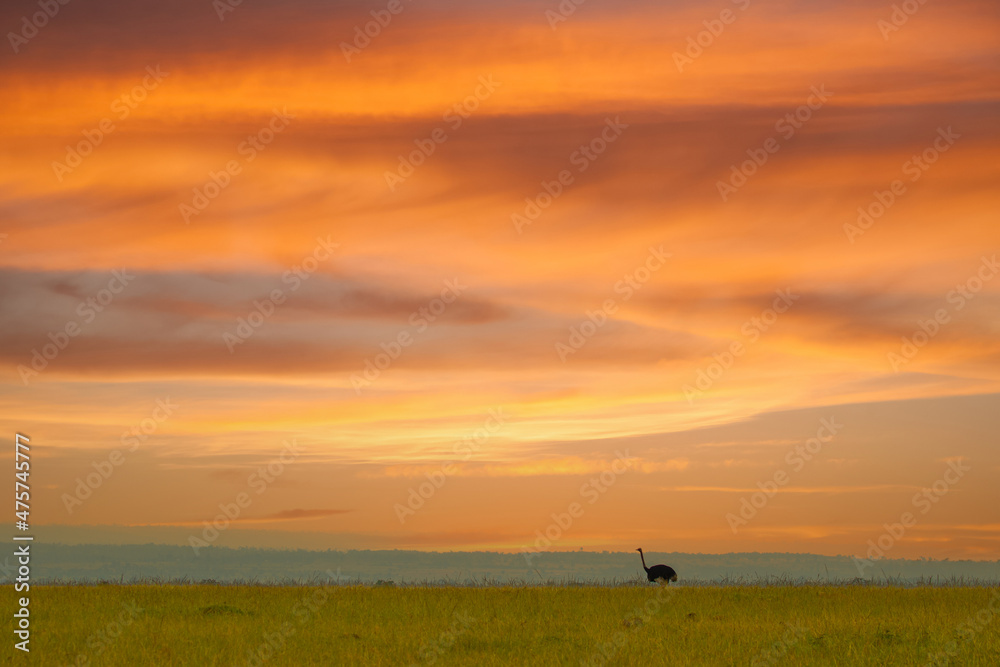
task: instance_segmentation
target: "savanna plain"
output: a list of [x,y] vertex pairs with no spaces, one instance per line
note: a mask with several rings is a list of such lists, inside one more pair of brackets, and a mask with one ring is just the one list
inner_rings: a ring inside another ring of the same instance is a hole
[[[1000,587],[797,586],[689,586],[680,585],[428,587],[381,585],[270,586],[256,585],[104,585],[31,587],[31,662],[49,665],[545,665],[1000,665]],[[13,608],[17,592],[5,587],[3,605]],[[7,650],[4,663],[23,662],[23,653]]]

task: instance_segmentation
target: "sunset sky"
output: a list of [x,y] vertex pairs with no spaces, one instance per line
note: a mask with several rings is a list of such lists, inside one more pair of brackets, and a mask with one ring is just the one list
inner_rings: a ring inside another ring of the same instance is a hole
[[[188,542],[243,492],[252,500],[213,544],[322,547],[522,550],[575,502],[583,509],[547,548],[723,552],[782,551],[863,555],[907,511],[916,519],[885,553],[891,557],[1000,559],[1000,263],[1000,5],[992,1],[926,2],[908,16],[889,2],[586,2],[560,15],[559,2],[276,2],[70,2],[34,29],[38,4],[17,0],[0,8],[0,355],[3,428],[32,437],[32,522],[55,540]],[[778,491],[737,523],[742,503],[771,482]],[[253,474],[298,446],[268,483]],[[421,506],[410,497],[438,481]],[[95,489],[85,479],[111,470]]]

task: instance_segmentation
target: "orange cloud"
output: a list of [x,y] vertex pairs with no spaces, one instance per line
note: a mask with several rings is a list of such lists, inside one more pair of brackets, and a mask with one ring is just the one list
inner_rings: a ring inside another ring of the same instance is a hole
[[[926,6],[885,40],[878,25],[890,8],[793,1],[748,7],[680,71],[675,58],[718,12],[694,2],[588,5],[552,29],[542,2],[461,5],[413,3],[348,63],[341,46],[370,15],[354,4],[245,3],[219,21],[210,4],[190,0],[163,7],[105,0],[68,5],[4,64],[0,118],[0,386],[11,431],[32,426],[49,459],[39,515],[56,524],[182,525],[213,510],[246,468],[266,464],[283,438],[310,443],[300,470],[278,480],[255,521],[285,524],[301,519],[383,545],[515,545],[573,498],[576,483],[608,468],[616,448],[632,448],[637,464],[592,510],[569,545],[666,540],[662,530],[630,519],[636,508],[699,498],[670,531],[692,549],[807,548],[847,551],[935,475],[931,462],[960,456],[996,472],[994,401],[1000,389],[1000,282],[987,269],[998,250],[997,4],[979,0]],[[854,424],[773,502],[745,538],[732,536],[723,520],[734,498],[781,468],[785,452],[815,434],[815,420],[842,410]],[[986,554],[991,536],[958,526],[995,526],[987,483],[970,478],[913,537],[935,553]],[[403,531],[390,503],[476,433],[498,405],[511,416]],[[126,456],[114,479],[71,515],[58,499],[140,427],[165,395],[183,406]],[[136,277],[102,304],[113,270]],[[453,302],[436,304],[446,280],[468,285]],[[777,289],[798,295],[788,310],[770,313]],[[671,255],[659,270],[643,269],[651,246]],[[24,8],[4,5],[0,25],[18,26]],[[303,274],[322,239],[338,248]],[[289,118],[280,132],[266,129],[276,109]],[[957,137],[945,151],[932,148],[941,131]],[[609,121],[622,129],[612,142],[601,134]],[[290,510],[334,504],[359,510]],[[519,232],[513,215],[533,218]]]

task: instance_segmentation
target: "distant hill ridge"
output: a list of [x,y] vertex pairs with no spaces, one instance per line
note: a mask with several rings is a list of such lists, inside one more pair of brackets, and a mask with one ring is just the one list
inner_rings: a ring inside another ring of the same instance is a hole
[[[204,549],[197,556],[190,547],[170,545],[77,545],[37,543],[32,546],[34,582],[74,582],[170,580],[230,582],[251,580],[263,583],[363,583],[392,582],[397,585],[423,583],[479,584],[484,583],[585,583],[604,584],[646,581],[637,552],[550,552],[534,555],[530,564],[521,553],[479,552],[436,552],[393,550],[293,550],[215,547]],[[812,583],[841,582],[866,583],[1000,585],[1000,561],[968,561],[888,559],[860,562],[853,557],[787,553],[690,554],[646,551],[647,563],[666,563],[678,572],[680,585],[699,583]],[[16,574],[16,564],[10,556],[0,564],[0,580],[7,582]]]

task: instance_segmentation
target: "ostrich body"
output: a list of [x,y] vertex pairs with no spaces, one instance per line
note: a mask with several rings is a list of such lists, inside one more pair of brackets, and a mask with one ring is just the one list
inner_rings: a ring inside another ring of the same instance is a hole
[[650,582],[655,582],[662,579],[667,582],[677,582],[677,574],[671,567],[661,564],[655,565],[651,568],[646,566],[644,559],[644,555],[641,548],[637,549],[640,554],[643,567],[647,574],[647,577]]

